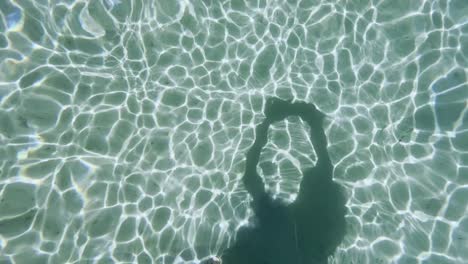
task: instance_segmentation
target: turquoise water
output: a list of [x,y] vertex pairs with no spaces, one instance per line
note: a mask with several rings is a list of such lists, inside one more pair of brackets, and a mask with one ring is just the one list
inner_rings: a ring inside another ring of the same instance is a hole
[[[283,1],[91,0],[87,1],[1,0],[0,8],[0,263],[194,263],[222,253],[236,242],[236,232],[252,220],[251,198],[242,182],[246,153],[255,140],[255,127],[263,121],[266,98],[273,96],[312,103],[326,115],[324,127],[336,183],[343,187],[347,195],[346,235],[328,263],[465,263],[468,258],[468,80],[468,4],[466,0],[436,1],[363,1]],[[308,125],[295,116],[272,125],[257,169],[271,195],[288,203],[295,200],[304,169],[315,165],[313,147],[308,137]]]

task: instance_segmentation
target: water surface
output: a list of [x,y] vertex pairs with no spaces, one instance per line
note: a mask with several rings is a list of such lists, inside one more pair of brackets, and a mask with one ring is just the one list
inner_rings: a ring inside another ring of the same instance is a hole
[[[468,257],[468,220],[466,210],[468,202],[468,81],[468,3],[464,0],[439,1],[417,0],[356,1],[274,0],[195,1],[97,0],[84,1],[2,0],[0,8],[0,263],[195,263],[214,255],[220,255],[235,242],[237,232],[251,220],[250,197],[242,182],[246,153],[255,140],[255,127],[263,121],[266,99],[273,96],[312,103],[327,116],[324,125],[335,180],[347,194],[346,235],[328,263],[463,263]],[[301,180],[301,171],[315,164],[307,125],[296,116],[272,124],[257,170],[272,196],[290,203],[296,198]]]

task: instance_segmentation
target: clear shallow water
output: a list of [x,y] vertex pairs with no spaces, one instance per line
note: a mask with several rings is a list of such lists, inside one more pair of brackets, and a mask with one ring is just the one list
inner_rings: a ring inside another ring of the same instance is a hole
[[[251,216],[249,197],[241,181],[246,153],[254,139],[254,127],[262,121],[265,98],[270,96],[311,102],[328,115],[325,126],[336,182],[345,188],[348,196],[347,235],[329,263],[463,263],[468,257],[468,209],[468,128],[467,124],[468,4],[465,0],[439,1],[38,1],[0,1],[0,260],[7,263],[107,263],[118,262],[153,263],[190,263],[220,253],[234,242],[236,232]],[[259,171],[274,196],[290,201],[294,199],[301,177],[300,170],[314,165],[314,159],[307,158],[312,148],[307,136],[308,126],[299,119],[290,118],[271,127],[269,141],[262,155]]]

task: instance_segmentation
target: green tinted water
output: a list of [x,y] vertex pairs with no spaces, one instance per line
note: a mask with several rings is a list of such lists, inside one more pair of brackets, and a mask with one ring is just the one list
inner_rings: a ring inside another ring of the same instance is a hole
[[[3,0],[0,6],[0,263],[195,263],[214,255],[220,255],[235,242],[236,232],[251,220],[250,198],[241,180],[245,166],[245,155],[255,139],[254,129],[264,118],[263,109],[267,97],[274,96],[311,102],[327,115],[324,126],[328,141],[328,150],[335,168],[334,179],[347,193],[347,234],[329,263],[463,263],[467,258],[468,220],[466,212],[468,201],[468,83],[468,3],[464,0],[440,1],[149,1],[140,0],[39,1]],[[292,117],[270,126],[268,143],[262,153],[258,170],[272,196],[287,202],[294,201],[302,178],[301,171],[315,164],[313,148],[307,136],[309,126],[299,119]]]

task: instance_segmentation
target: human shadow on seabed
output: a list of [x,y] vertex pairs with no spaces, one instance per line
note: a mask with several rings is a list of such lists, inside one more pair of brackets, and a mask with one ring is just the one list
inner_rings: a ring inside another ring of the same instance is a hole
[[[246,157],[246,166],[243,181],[247,190],[253,199],[252,206],[255,217],[253,223],[240,229],[237,234],[235,243],[222,254],[221,259],[223,264],[321,264],[326,263],[329,256],[333,254],[337,247],[343,240],[345,233],[346,198],[343,190],[333,179],[333,168],[327,149],[327,139],[322,126],[324,115],[314,105],[303,102],[297,102],[293,103],[275,98],[269,98],[265,107],[265,121],[256,127],[256,139]],[[303,172],[303,176],[298,195],[295,201],[290,204],[274,199],[266,192],[262,178],[258,175],[256,169],[262,149],[267,142],[269,124],[286,119],[289,116],[298,116],[310,126],[310,137],[317,156],[316,166]]]

